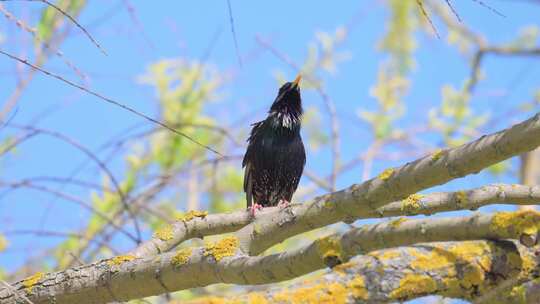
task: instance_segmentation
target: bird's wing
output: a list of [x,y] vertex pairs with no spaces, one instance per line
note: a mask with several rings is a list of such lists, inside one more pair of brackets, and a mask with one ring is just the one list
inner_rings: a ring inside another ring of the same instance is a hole
[[289,169],[289,174],[290,174],[286,188],[288,188],[286,198],[290,201],[299,184],[304,168],[306,161],[306,156],[304,147],[303,143],[300,138],[295,144],[296,148],[292,150],[295,151],[288,156],[294,158],[295,162],[291,163],[291,167]]
[[244,180],[244,191],[246,194],[247,208],[251,207],[253,201],[253,197],[252,193],[253,189],[253,181],[251,167],[251,163],[248,162],[245,167]]
[[244,191],[246,194],[247,206],[248,208],[252,205],[253,199],[253,166],[254,159],[256,156],[253,150],[253,143],[256,139],[258,132],[259,128],[263,122],[262,121],[253,124],[253,129],[252,127],[251,133],[248,139],[248,146],[242,162],[242,167],[245,167],[244,178]]

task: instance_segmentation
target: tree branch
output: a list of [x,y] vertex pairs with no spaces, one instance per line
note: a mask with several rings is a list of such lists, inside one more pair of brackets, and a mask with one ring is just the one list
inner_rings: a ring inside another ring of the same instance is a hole
[[[514,279],[519,280],[520,276],[537,276],[525,266],[534,268],[538,267],[538,261],[534,256],[532,251],[508,241],[468,241],[459,243],[453,242],[395,248],[375,252],[368,255],[355,257],[351,261],[312,279],[294,284],[285,289],[281,286],[262,291],[227,297],[227,301],[243,303],[278,303],[319,302],[334,303],[377,303],[400,302],[429,295],[437,295],[468,300],[473,300],[495,289],[506,279]],[[515,304],[520,303],[537,303],[527,289],[526,302],[519,302],[524,299],[515,294],[511,297],[499,298],[497,303]],[[204,297],[185,304],[208,303],[212,300],[219,303],[220,297]]]
[[[540,186],[533,187],[520,185],[495,184],[463,191],[434,193],[418,196],[416,201],[412,198],[402,201],[396,201],[375,210],[365,209],[358,217],[363,219],[418,214],[430,215],[434,213],[467,209],[474,210],[486,205],[495,204],[531,205],[540,203]],[[240,211],[224,214],[211,214],[207,215],[203,212],[195,212],[163,229],[161,233],[155,234],[151,240],[144,243],[129,253],[137,257],[146,257],[169,251],[183,242],[192,238],[234,232],[251,223],[254,219],[245,211]],[[279,208],[269,207],[256,214],[256,218],[262,218],[279,214]]]
[[[522,242],[529,246],[535,245],[540,221],[540,213],[530,211],[506,212],[483,215],[478,214],[462,218],[430,218],[393,221],[352,229],[345,233],[323,237],[304,247],[273,255],[252,257],[243,254],[238,247],[238,239],[233,236],[208,244],[202,248],[185,248],[173,253],[167,253],[139,260],[133,255],[120,256],[110,259],[56,273],[38,274],[11,285],[18,291],[25,291],[29,299],[35,303],[48,303],[54,294],[55,303],[104,303],[110,301],[122,301],[218,283],[227,283],[245,285],[264,284],[291,279],[328,266],[332,267],[345,262],[360,252],[368,252],[379,249],[427,242],[476,240],[474,239],[504,239],[508,238],[524,240],[523,235],[534,237],[534,243]],[[7,304],[16,303],[15,294],[5,289],[0,291],[0,302]],[[401,299],[410,297],[407,293],[396,291],[389,294]],[[407,259],[400,259],[401,263],[408,265]],[[474,252],[479,255],[485,251]],[[521,269],[521,264],[514,266]],[[398,272],[393,276],[403,275]]]

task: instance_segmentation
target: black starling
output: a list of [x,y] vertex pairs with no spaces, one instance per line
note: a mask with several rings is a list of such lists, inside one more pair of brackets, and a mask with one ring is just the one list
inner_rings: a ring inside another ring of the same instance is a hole
[[298,186],[306,160],[305,150],[300,134],[302,109],[299,83],[302,77],[298,75],[294,81],[285,83],[281,88],[269,111],[266,119],[254,124],[249,138],[247,150],[244,156],[242,165],[245,169],[244,178],[244,190],[246,194],[247,204],[253,215],[257,209],[269,206],[287,206]]

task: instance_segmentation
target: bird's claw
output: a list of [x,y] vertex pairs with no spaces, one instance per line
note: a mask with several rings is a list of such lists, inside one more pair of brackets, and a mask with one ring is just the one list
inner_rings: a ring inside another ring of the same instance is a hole
[[254,217],[257,210],[259,210],[263,209],[263,206],[259,204],[255,203],[253,204],[249,207],[249,211],[252,217]]
[[286,200],[280,200],[278,203],[278,208],[283,209],[287,208],[290,204],[290,202]]

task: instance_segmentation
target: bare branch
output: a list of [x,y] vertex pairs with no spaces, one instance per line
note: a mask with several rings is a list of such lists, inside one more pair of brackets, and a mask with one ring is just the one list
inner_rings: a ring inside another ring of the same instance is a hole
[[527,49],[511,47],[484,47],[480,46],[478,50],[474,55],[472,62],[471,73],[470,79],[468,85],[467,83],[466,91],[471,92],[473,91],[479,79],[481,64],[483,59],[485,55],[490,54],[502,56],[540,56],[540,48],[533,48]]
[[422,0],[416,0],[418,6],[423,15],[428,21],[430,25],[438,39],[440,39],[440,36],[428,13],[427,13],[423,4]]
[[[244,303],[263,302],[283,304],[300,302],[327,303],[397,303],[429,295],[437,295],[474,301],[477,297],[488,293],[507,281],[519,281],[520,274],[527,274],[522,271],[527,263],[536,269],[538,262],[532,252],[510,242],[469,241],[460,243],[454,242],[429,244],[383,250],[354,258],[349,262],[314,278],[295,283],[285,288],[278,286],[265,290],[234,296],[228,295],[226,301]],[[505,297],[499,297],[493,303],[517,304],[521,303],[538,303],[538,297],[534,298],[532,289],[527,289],[525,302],[519,290]],[[216,296],[200,298],[185,304],[193,304],[213,301],[218,302],[223,298]]]
[[4,181],[0,182],[0,186],[8,186],[14,188],[18,188],[22,187],[51,194],[57,197],[62,198],[66,200],[74,203],[95,214],[120,231],[136,243],[139,243],[139,238],[131,234],[131,233],[115,223],[113,219],[106,214],[93,207],[91,204],[77,197],[43,186],[34,184],[28,181],[24,181],[17,183],[11,183]]
[[231,0],[227,0],[228,11],[229,15],[229,21],[233,38],[235,49],[235,50],[239,64],[240,67],[242,67],[242,61],[240,52],[237,39],[235,28],[233,15],[231,3]]
[[[333,267],[352,258],[360,252],[366,253],[374,250],[417,243],[459,240],[522,238],[524,234],[537,236],[540,214],[532,211],[506,212],[484,215],[479,214],[462,218],[429,218],[396,222],[394,221],[352,229],[343,235],[338,234],[317,239],[313,243],[298,249],[273,255],[254,257],[244,256],[238,249],[238,239],[231,237],[207,245],[203,248],[186,248],[174,253],[168,253],[145,259],[138,259],[132,255],[120,256],[107,260],[57,273],[41,274],[37,278],[32,276],[32,284],[28,284],[28,279],[13,284],[17,290],[25,289],[29,298],[36,303],[45,303],[53,293],[57,303],[103,303],[109,301],[121,301],[222,282],[243,285],[264,284],[286,280],[329,266]],[[523,264],[518,262],[522,257],[514,247],[506,245],[520,258],[509,259],[512,272],[505,276],[520,274]],[[474,250],[473,256],[487,255],[489,260],[497,253],[490,250],[492,245],[484,245],[480,251]],[[15,303],[13,294],[0,291],[0,300],[6,304]],[[411,294],[398,292],[400,284],[389,295],[396,299],[411,298]],[[401,279],[406,273],[394,273],[394,280]],[[406,259],[400,261],[413,269]],[[452,274],[441,274],[441,279]],[[460,266],[452,262],[450,267]],[[74,284],[73,278],[77,278],[78,283]],[[481,284],[482,280],[473,283]],[[485,268],[482,273],[489,272]]]
[[[19,1],[37,2],[41,2],[51,7],[52,7],[67,18],[81,30],[98,49],[105,55],[107,55],[106,51],[102,48],[98,42],[94,39],[86,29],[77,22],[74,18],[61,8],[47,0],[18,0]],[[17,0],[0,0],[0,2],[2,2],[17,1]]]
[[0,5],[0,10],[8,20],[15,22],[18,27],[27,32],[31,34],[34,39],[42,44],[44,47],[52,52],[57,56],[62,59],[67,66],[75,72],[75,74],[79,76],[83,81],[88,79],[88,76],[83,72],[68,59],[66,58],[61,50],[52,46],[47,42],[43,40],[36,34],[36,30],[28,26],[23,22],[19,20],[12,14],[8,11],[5,8],[1,3]]
[[19,126],[11,124],[10,126],[19,129],[25,130],[31,132],[37,132],[51,136],[60,140],[74,147],[86,155],[96,163],[99,167],[107,176],[111,181],[119,197],[125,211],[129,214],[133,221],[134,226],[137,235],[136,242],[140,244],[141,238],[141,232],[138,221],[135,214],[131,209],[127,201],[127,198],[119,183],[116,179],[114,175],[110,170],[107,165],[100,160],[97,156],[88,149],[79,143],[72,139],[58,132],[26,126]]
[[[474,210],[490,204],[514,204],[521,205],[540,204],[540,186],[533,187],[520,185],[495,184],[473,189],[453,192],[445,192],[426,194],[403,201],[396,201],[374,210],[364,209],[358,218],[364,219],[419,214],[430,215],[435,213],[467,209]],[[187,219],[177,221],[166,229],[170,232],[170,238],[164,239],[155,236],[150,240],[142,244],[130,253],[138,257],[146,257],[169,251],[183,242],[192,238],[208,236],[236,231],[249,224],[254,220],[245,210],[227,214],[218,214],[192,213],[200,216],[191,216]],[[279,208],[269,207],[256,214],[256,219],[274,216],[280,212]]]
[[[151,117],[123,104],[84,87],[62,77],[56,74],[52,73],[33,64],[24,59],[19,58],[16,56],[6,52],[0,49],[0,53],[12,59],[30,67],[50,77],[52,77],[65,83],[70,86],[74,87],[98,98],[108,103],[112,104],[125,110],[133,114],[162,127],[172,132],[185,138],[199,146],[212,152],[222,157],[224,156],[221,153],[207,145],[201,143],[196,140],[190,136],[171,127],[162,122]],[[27,0],[30,1],[40,1],[38,0]]]

